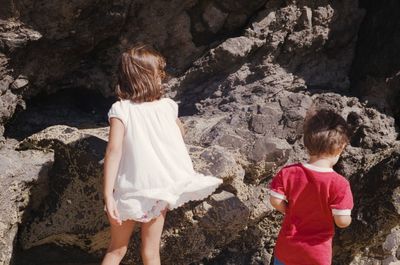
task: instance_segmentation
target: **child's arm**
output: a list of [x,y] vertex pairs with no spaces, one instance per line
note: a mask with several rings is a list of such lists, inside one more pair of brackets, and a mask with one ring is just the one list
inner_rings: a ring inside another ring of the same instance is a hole
[[331,206],[333,216],[335,224],[340,228],[346,228],[351,224],[352,220],[351,215],[351,211],[354,205],[353,198],[349,182],[343,178],[336,182],[337,187],[333,194],[332,193],[333,200],[330,206]]
[[182,123],[178,117],[176,120],[176,122],[181,132],[182,136],[185,136],[186,132],[185,133],[185,129]]
[[104,178],[103,193],[110,222],[114,224],[121,224],[118,213],[113,196],[114,183],[115,181],[122,153],[122,146],[124,135],[124,125],[120,119],[116,118],[110,118],[110,129],[109,140],[107,146],[105,157],[104,166]]
[[285,193],[284,177],[283,168],[282,170],[278,172],[274,178],[272,180],[269,186],[269,188],[270,202],[273,207],[281,213],[284,214],[286,213],[287,203],[287,199]]
[[351,223],[352,219],[351,216],[347,215],[334,215],[334,221],[336,225],[340,228],[344,228],[348,227]]
[[270,197],[270,202],[273,207],[277,210],[283,214],[285,214],[287,205],[287,202],[285,200],[281,199],[271,196]]

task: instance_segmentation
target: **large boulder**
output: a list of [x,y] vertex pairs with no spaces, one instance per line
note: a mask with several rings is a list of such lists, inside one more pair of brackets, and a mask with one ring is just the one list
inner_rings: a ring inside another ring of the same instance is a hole
[[0,240],[0,265],[6,265],[10,264],[12,258],[15,254],[15,249],[17,249],[17,234],[20,225],[27,217],[32,210],[38,207],[38,202],[42,201],[48,192],[47,186],[49,170],[53,162],[53,152],[49,151],[45,152],[37,150],[17,151],[14,150],[16,142],[12,141],[8,141],[0,150]]
[[359,5],[366,9],[367,13],[358,35],[357,48],[355,53],[355,57],[351,71],[352,86],[351,88],[353,93],[364,100],[368,101],[370,105],[376,107],[382,111],[394,115],[399,121],[400,117],[400,109],[398,103],[400,99],[400,52],[399,48],[400,42],[400,22],[397,18],[400,10],[400,2],[393,0],[382,2],[378,2],[371,0],[362,0]]
[[[94,256],[101,256],[107,246],[109,240],[108,223],[103,208],[103,203],[101,191],[102,175],[102,162],[106,144],[107,128],[79,130],[75,128],[66,126],[53,126],[24,140],[20,145],[21,149],[31,148],[54,149],[55,160],[51,172],[49,183],[49,188],[52,192],[45,198],[36,213],[26,220],[20,235],[20,243],[22,248],[27,249],[53,244],[61,246],[72,246],[77,247]],[[192,261],[211,256],[215,250],[237,238],[237,232],[246,229],[247,224],[250,217],[250,209],[234,194],[227,191],[221,191],[202,202],[194,202],[169,214],[163,236],[162,256],[165,264],[187,264]],[[220,154],[225,151],[221,148],[213,148],[209,150],[203,150],[199,155],[198,167],[204,163],[202,173],[207,169],[212,172],[219,173],[227,179],[235,178],[241,171],[231,169],[232,161]],[[139,260],[138,251],[138,238],[136,238],[126,258],[126,262]],[[43,262],[47,259],[46,254],[36,258],[36,262]],[[219,168],[213,168],[215,159],[218,159]]]
[[[1,227],[4,238],[0,252],[7,265],[14,245],[18,251],[13,251],[15,264],[59,264],[63,262],[98,262],[109,241],[108,224],[103,209],[101,190],[102,162],[107,139],[106,111],[110,102],[103,98],[110,96],[117,55],[129,44],[141,41],[152,44],[167,56],[169,72],[174,73],[166,85],[167,94],[180,102],[180,114],[188,131],[185,140],[197,171],[221,177],[224,182],[215,194],[203,201],[190,203],[169,213],[162,239],[162,264],[219,264],[252,265],[269,264],[282,217],[273,210],[266,200],[268,183],[280,167],[286,164],[308,159],[301,137],[303,119],[310,108],[330,108],[342,115],[350,123],[353,133],[350,143],[335,169],[350,180],[355,196],[354,221],[352,227],[339,233],[335,241],[335,263],[340,264],[389,264],[398,262],[398,170],[399,144],[395,121],[391,114],[396,113],[397,77],[395,55],[388,67],[382,67],[396,43],[378,39],[382,35],[391,37],[390,31],[370,30],[396,18],[394,1],[373,5],[371,0],[361,1],[368,11],[359,35],[357,31],[365,13],[355,1],[284,1],[280,0],[262,1],[192,1],[172,0],[167,5],[161,1],[106,1],[99,6],[93,1],[18,1],[0,0],[0,134],[10,138],[20,141],[18,151],[8,145],[0,152],[5,161],[21,161],[19,169],[12,173],[20,186],[9,196],[0,195],[0,206],[8,221]],[[135,233],[125,263],[139,262],[139,233]],[[362,98],[385,99],[392,109],[374,107],[349,95],[352,91]],[[40,167],[51,167],[47,177],[39,178]],[[8,189],[11,178],[6,176],[0,191]],[[19,203],[20,197],[29,193],[35,198]],[[370,85],[375,94],[367,94],[363,84]],[[377,48],[386,45],[392,48],[374,53]],[[381,97],[375,97],[376,92],[385,87]],[[46,163],[54,155],[54,164]]]
[[335,248],[336,256],[336,264],[378,264],[387,265],[400,264],[399,247],[399,235],[398,226],[400,221],[400,144],[383,152],[386,152],[365,157],[368,161],[368,168],[359,171],[357,175],[353,175],[351,180],[356,208],[353,213],[354,219],[353,223],[350,228],[340,233]]
[[169,1],[167,6],[163,1],[144,2],[135,0],[106,1],[99,5],[94,1],[76,1],[67,3],[63,1],[23,1],[16,3],[11,0],[0,0],[0,23],[0,103],[5,103],[0,112],[0,134],[3,134],[2,126],[13,114],[17,105],[23,105],[24,101],[42,92],[50,94],[63,89],[71,90],[76,88],[98,91],[104,96],[111,96],[114,82],[113,74],[116,67],[119,53],[134,43],[147,43],[157,48],[168,58],[170,73],[179,74],[183,72],[214,43],[234,34],[245,26],[254,13],[265,3],[261,0],[255,0],[247,4],[234,0],[221,3],[217,1],[189,1],[177,0]]

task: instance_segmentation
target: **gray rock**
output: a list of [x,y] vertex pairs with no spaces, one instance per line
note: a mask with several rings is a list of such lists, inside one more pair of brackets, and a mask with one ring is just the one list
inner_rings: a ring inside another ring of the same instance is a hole
[[29,80],[26,77],[22,76],[17,76],[19,77],[15,80],[14,81],[11,85],[11,89],[17,90],[15,89],[20,89],[28,85],[29,84]]
[[[72,95],[94,90],[102,97],[111,95],[116,58],[126,46],[140,41],[152,44],[167,57],[169,72],[176,76],[166,84],[168,94],[180,101],[180,113],[189,131],[185,137],[197,171],[222,177],[224,183],[218,192],[205,201],[193,203],[169,213],[162,241],[162,264],[214,264],[257,265],[270,263],[281,218],[269,205],[266,191],[268,183],[279,168],[285,164],[308,159],[301,138],[303,120],[310,106],[333,109],[349,121],[354,132],[350,143],[335,169],[350,180],[355,196],[354,222],[350,228],[339,233],[335,242],[335,261],[339,264],[377,264],[397,262],[399,252],[393,244],[399,221],[398,190],[398,136],[394,116],[398,118],[397,95],[399,84],[395,27],[387,27],[386,23],[396,24],[398,2],[392,1],[376,4],[364,3],[367,13],[360,9],[357,1],[318,2],[304,1],[192,1],[172,0],[167,5],[162,1],[106,1],[101,6],[92,1],[62,2],[58,0],[40,3],[29,1],[16,5],[7,0],[0,1],[0,52],[0,133],[23,140],[20,145],[27,158],[54,149],[55,159],[48,185],[53,192],[44,199],[39,196],[33,212],[21,207],[26,217],[21,220],[19,235],[17,263],[27,260],[38,265],[50,260],[48,248],[59,248],[64,254],[50,261],[55,264],[73,262],[64,257],[86,255],[98,260],[106,247],[109,237],[100,195],[101,165],[107,134],[105,119],[84,118],[80,108],[94,110],[86,106],[77,105],[77,97],[64,97],[63,90]],[[135,233],[125,263],[139,262],[138,253],[139,236]],[[355,98],[346,96],[353,92],[374,104],[373,108]],[[26,99],[30,100],[26,110],[11,118]],[[58,98],[63,104],[47,109],[50,99]],[[10,242],[16,233],[15,224],[4,237]],[[6,247],[0,251],[9,257],[11,248]],[[366,15],[360,34],[358,30],[364,14]],[[16,150],[4,151],[12,157]],[[106,109],[103,103],[98,102],[99,108]],[[15,196],[10,200],[17,202],[19,198]],[[25,114],[29,118],[17,119]]]
[[285,163],[288,158],[291,147],[286,141],[278,138],[263,137],[256,140],[253,147],[252,152],[250,155],[250,159],[251,159],[255,162],[265,161],[272,162],[276,162],[279,164]]
[[204,20],[207,24],[211,31],[214,33],[218,32],[223,26],[228,14],[223,12],[212,4],[208,4],[205,10],[205,11],[202,16]]
[[48,192],[48,171],[53,162],[53,153],[34,150],[20,151],[15,151],[13,148],[16,143],[9,140],[0,150],[0,208],[0,264],[11,264],[14,255],[17,241],[17,234],[20,225],[28,215],[29,211],[38,207],[38,204]]
[[0,96],[4,94],[8,89],[10,85],[13,81],[13,78],[9,75],[5,75],[0,81]]
[[[77,246],[90,253],[101,253],[106,248],[108,241],[107,223],[103,208],[101,193],[101,163],[106,143],[103,139],[107,136],[106,128],[81,130],[65,126],[54,126],[28,138],[20,144],[20,149],[35,148],[54,149],[55,159],[49,188],[55,192],[50,194],[38,210],[40,214],[33,218],[27,220],[20,236],[21,246],[26,249],[52,243],[63,246]],[[185,264],[194,259],[198,260],[211,255],[216,246],[226,244],[235,239],[238,231],[245,229],[250,214],[248,209],[244,203],[232,193],[224,191],[214,195],[191,210],[189,206],[172,212],[164,233],[162,254],[166,264]],[[223,156],[224,152],[222,148],[214,147],[213,149],[204,151],[200,154],[201,159],[211,164],[205,166],[209,172],[217,174],[222,177],[234,178],[236,174],[240,174],[240,169],[232,158]],[[134,246],[125,261],[138,261],[137,250]],[[199,247],[197,251],[187,247],[195,245]],[[184,226],[180,228],[175,224],[183,222]],[[213,167],[213,162],[217,162],[218,168]],[[233,169],[236,165],[238,173]],[[78,164],[85,165],[78,168]],[[183,248],[187,253],[182,253]]]
[[[400,145],[388,150],[388,154],[384,156],[380,154],[376,154],[376,161],[371,160],[366,164],[370,166],[365,173],[354,174],[350,179],[354,196],[354,200],[357,207],[353,212],[354,222],[350,228],[342,232],[338,238],[338,243],[335,247],[337,251],[335,257],[337,262],[344,262],[354,264],[358,264],[360,259],[367,261],[370,259],[367,249],[371,249],[371,252],[387,253],[380,261],[395,255],[395,250],[390,246],[395,236],[390,234],[397,231],[400,218],[400,213],[398,210],[398,194],[400,182],[396,172],[400,164]],[[386,216],[382,219],[380,216]]]
[[[354,61],[354,65],[351,71],[352,84],[351,88],[352,92],[376,108],[383,112],[391,114],[399,120],[400,114],[399,102],[400,96],[400,91],[399,87],[400,78],[399,74],[400,70],[400,64],[398,59],[400,55],[398,48],[400,44],[398,34],[394,34],[390,29],[399,27],[400,23],[397,18],[397,11],[400,5],[397,1],[391,1],[375,5],[372,3],[367,3],[364,7],[367,13],[358,36],[358,47]],[[391,25],[389,29],[386,25]]]

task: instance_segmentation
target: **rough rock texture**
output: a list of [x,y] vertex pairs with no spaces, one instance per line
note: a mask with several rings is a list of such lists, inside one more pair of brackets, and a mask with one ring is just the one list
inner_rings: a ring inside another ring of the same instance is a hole
[[359,4],[367,10],[367,14],[360,29],[357,46],[355,60],[354,59],[351,75],[354,93],[363,99],[368,100],[370,104],[387,113],[392,113],[399,121],[400,117],[400,108],[398,103],[400,99],[400,51],[398,47],[400,46],[400,22],[397,17],[400,11],[400,3],[394,0],[382,2],[376,1],[362,0]]
[[263,5],[265,1],[257,0],[244,4],[240,1],[189,1],[179,0],[169,1],[167,5],[162,1],[143,1],[139,0],[105,1],[100,5],[95,1],[75,1],[71,2],[59,1],[20,1],[0,0],[0,25],[0,102],[6,102],[0,113],[0,124],[4,124],[12,115],[17,105],[23,104],[23,98],[28,98],[41,92],[52,93],[61,89],[86,89],[99,91],[104,95],[110,96],[116,59],[122,50],[133,43],[143,42],[151,44],[165,54],[169,62],[169,70],[173,73],[181,73],[215,41],[234,34],[245,26],[249,18]]
[[0,107],[1,105],[0,114],[0,146],[4,140],[3,136],[4,132],[3,124],[10,119],[14,113],[17,106],[24,106],[24,103],[22,99],[22,93],[30,81],[25,76],[21,75],[16,76],[10,64],[9,54],[16,50],[18,48],[22,48],[26,46],[28,42],[36,40],[42,36],[37,32],[24,25],[23,23],[12,20],[2,20],[0,16]]
[[14,151],[16,142],[11,142],[0,150],[0,209],[0,264],[9,264],[13,254],[14,248],[17,243],[17,233],[19,224],[27,219],[27,213],[38,206],[38,204],[48,192],[47,188],[48,172],[51,167],[53,160],[53,152],[43,152],[35,150],[19,151]]
[[[391,59],[388,68],[382,67],[391,51],[396,51],[396,43],[380,40],[381,32],[389,39],[393,34],[378,29],[385,26],[385,18],[397,24],[396,2],[391,0],[388,4],[361,1],[367,12],[359,8],[357,1],[293,0],[246,1],[169,1],[167,6],[163,1],[105,1],[100,5],[94,1],[0,1],[0,126],[6,125],[0,156],[17,158],[25,154],[24,170],[43,155],[42,164],[46,164],[46,155],[54,153],[54,161],[48,174],[42,177],[44,186],[37,183],[37,168],[29,170],[30,184],[23,184],[21,194],[36,194],[35,205],[13,208],[13,213],[25,218],[7,219],[7,247],[0,250],[4,263],[26,264],[96,263],[103,254],[109,240],[108,225],[103,210],[101,194],[101,169],[108,131],[105,114],[112,101],[109,97],[113,81],[113,72],[119,51],[130,44],[140,41],[152,44],[167,56],[168,69],[173,75],[166,85],[168,95],[180,102],[180,113],[188,132],[185,138],[197,171],[218,176],[225,181],[217,192],[204,201],[191,203],[169,213],[162,239],[162,264],[246,265],[269,264],[281,218],[266,201],[267,184],[278,169],[287,163],[305,160],[306,156],[301,136],[303,120],[308,108],[332,108],[345,117],[352,127],[353,137],[335,169],[350,179],[355,196],[354,220],[351,228],[339,232],[335,242],[335,264],[396,264],[399,259],[399,141],[393,114],[398,112],[396,104],[390,103],[397,91],[396,58]],[[139,234],[135,233],[124,263],[139,262]],[[384,109],[369,105],[349,94],[357,94],[362,100],[377,93]],[[1,210],[19,199],[7,196],[7,204],[0,204]],[[385,93],[379,94],[381,86],[375,86],[377,80],[384,81]],[[28,177],[18,171],[15,175],[23,182]],[[18,140],[18,152],[9,146]],[[368,56],[383,46],[380,55]],[[22,222],[16,238],[17,222]],[[11,162],[6,160],[5,167],[10,167]]]
[[[105,149],[107,128],[80,130],[72,127],[62,126],[54,126],[30,137],[21,143],[20,148],[50,148],[55,150],[55,160],[50,177],[49,188],[52,192],[45,200],[37,216],[27,222],[20,236],[20,241],[22,248],[27,249],[49,243],[77,246],[90,253],[98,254],[106,248],[109,237],[106,217],[102,209],[103,204],[101,194],[101,163]],[[166,264],[187,264],[194,260],[210,255],[218,246],[227,244],[237,237],[237,232],[245,229],[246,221],[249,217],[249,209],[233,193],[222,191],[213,195],[207,200],[201,203],[192,203],[191,207],[186,207],[170,213],[163,237],[163,259]],[[134,255],[130,255],[126,260],[138,260],[136,240]],[[211,150],[206,155],[203,151],[200,156],[213,156],[219,152]],[[227,174],[226,178],[235,176]],[[177,248],[177,246],[187,246],[183,248]],[[222,162],[228,158],[222,157]]]
[[[393,262],[399,262],[398,247],[397,236],[400,219],[400,180],[399,176],[400,160],[400,146],[398,145],[394,148],[388,148],[381,153],[377,153],[373,155],[367,155],[362,158],[368,160],[368,167],[363,170],[357,170],[357,176],[352,177],[351,182],[354,183],[352,188],[355,195],[355,203],[359,206],[354,213],[355,219],[352,227],[339,235],[338,240],[339,244],[336,247],[337,264],[369,264],[380,261],[384,264],[397,264]],[[354,242],[355,237],[360,240]]]

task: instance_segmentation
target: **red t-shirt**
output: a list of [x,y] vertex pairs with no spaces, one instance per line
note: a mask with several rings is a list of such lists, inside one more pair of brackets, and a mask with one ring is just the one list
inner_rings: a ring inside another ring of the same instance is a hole
[[332,240],[334,233],[334,224],[333,215],[350,215],[353,207],[353,199],[349,183],[345,178],[334,171],[330,168],[324,168],[318,167],[308,164],[294,164],[283,168],[274,178],[270,185],[270,195],[278,198],[287,200],[288,203],[283,223],[278,238],[275,249],[275,254],[276,258],[286,265],[327,265],[331,264],[332,254]]

